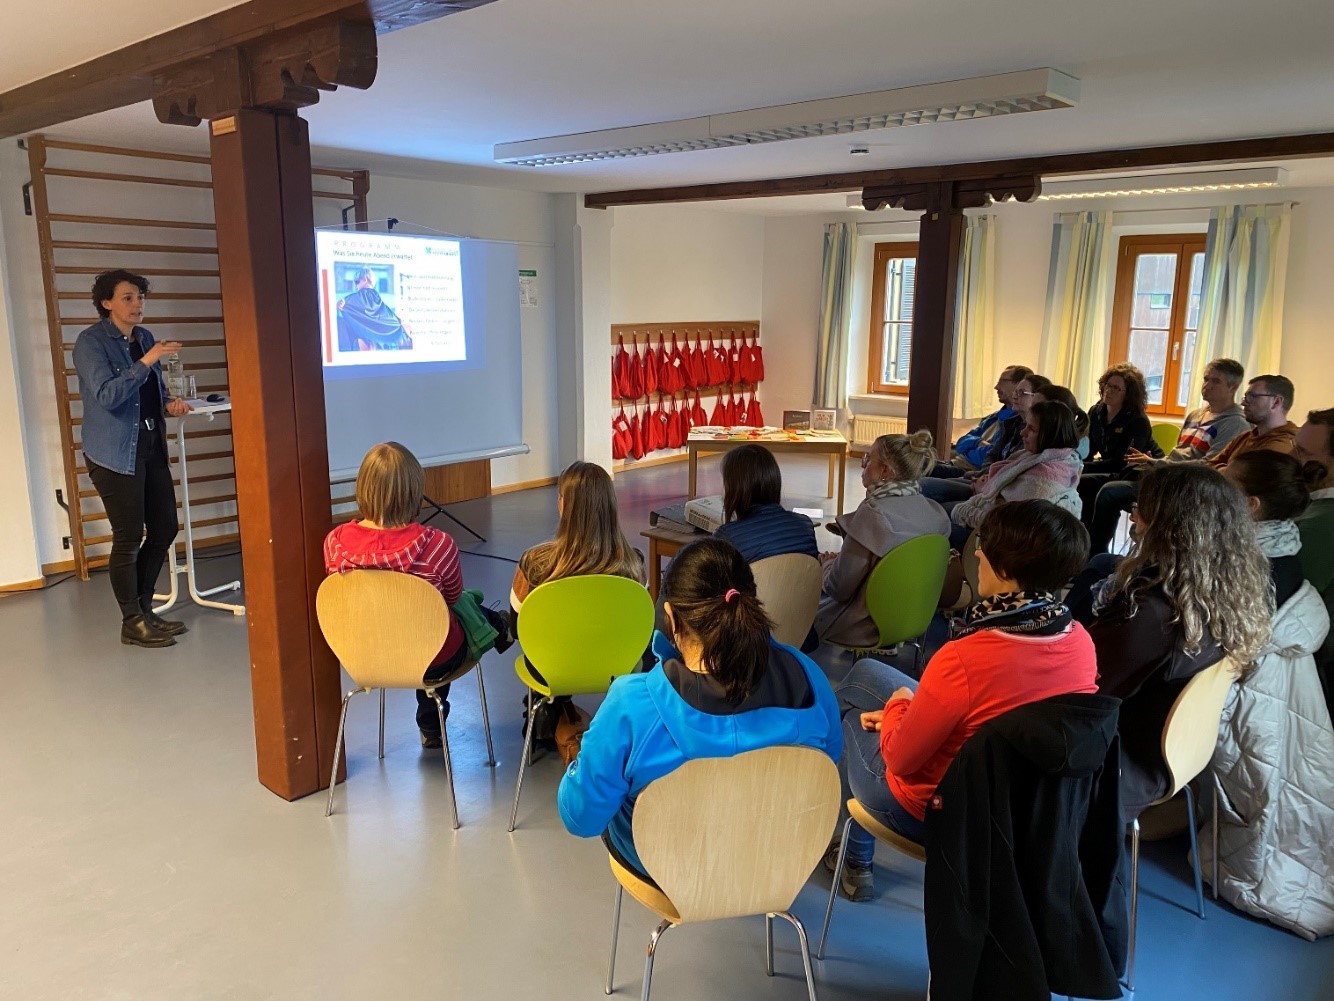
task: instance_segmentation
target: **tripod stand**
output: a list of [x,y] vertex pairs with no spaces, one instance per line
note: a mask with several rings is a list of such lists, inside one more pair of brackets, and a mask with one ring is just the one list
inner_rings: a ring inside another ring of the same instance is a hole
[[483,542],[489,541],[485,537],[453,515],[442,506],[427,495],[423,495],[422,507],[433,509],[431,514],[422,520],[422,524],[426,524],[439,515],[443,515],[450,520]]

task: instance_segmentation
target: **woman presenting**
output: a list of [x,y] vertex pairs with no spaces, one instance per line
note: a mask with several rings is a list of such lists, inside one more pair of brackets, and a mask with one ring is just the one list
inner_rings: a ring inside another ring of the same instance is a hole
[[121,643],[146,647],[174,646],[175,636],[187,630],[183,622],[163,620],[150,607],[155,584],[178,528],[175,493],[167,457],[164,415],[180,417],[192,409],[185,401],[169,398],[158,363],[162,357],[176,353],[182,345],[174,341],[156,343],[150,332],[139,325],[150,284],[144,278],[121,269],[99,274],[92,288],[92,301],[102,320],[78,334],[73,353],[83,410],[82,447],[90,479],[102,500],[113,533],[109,561],[111,585],[122,614]]

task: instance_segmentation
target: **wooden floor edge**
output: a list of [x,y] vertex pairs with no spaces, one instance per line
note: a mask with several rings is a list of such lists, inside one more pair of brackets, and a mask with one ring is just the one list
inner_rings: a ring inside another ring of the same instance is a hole
[[550,476],[532,480],[491,487],[491,495],[497,495],[554,485],[558,481],[558,476]]
[[[0,594],[16,593],[20,593],[44,588],[48,583],[45,577],[34,580],[0,585]],[[72,561],[69,567],[73,568]]]
[[679,462],[688,460],[688,452],[682,451],[681,453],[667,456],[630,461],[617,462],[613,464],[613,471],[617,473]]

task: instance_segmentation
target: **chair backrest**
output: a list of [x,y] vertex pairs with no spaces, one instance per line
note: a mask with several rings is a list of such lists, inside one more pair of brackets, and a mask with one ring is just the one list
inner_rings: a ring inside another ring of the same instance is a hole
[[949,539],[940,535],[922,535],[904,542],[885,555],[872,571],[866,590],[867,607],[880,632],[879,646],[883,647],[918,638],[925,633],[938,606],[949,559]]
[[1206,768],[1212,757],[1217,741],[1222,712],[1230,689],[1238,674],[1235,663],[1227,657],[1192,676],[1171,707],[1163,730],[1162,753],[1172,779],[1171,793],[1163,799],[1170,798]]
[[606,692],[612,678],[628,673],[638,664],[649,643],[654,627],[653,602],[643,584],[627,578],[609,575],[583,575],[547,582],[534,589],[524,600],[518,623],[518,638],[526,660],[544,677],[554,696]]
[[824,752],[808,747],[782,746],[759,749],[727,758],[695,759],[648,785],[638,797],[632,818],[635,847],[647,870],[679,912],[683,923],[788,910],[829,844],[838,816],[840,789],[837,767]]
[[781,643],[799,647],[809,633],[818,609],[823,577],[822,569],[818,560],[806,554],[790,553],[765,558],[750,565],[755,578],[758,596],[773,624],[773,635]]
[[1151,433],[1154,440],[1166,455],[1175,448],[1180,435],[1181,427],[1175,424],[1164,422],[1154,422],[1151,427]]
[[451,624],[444,597],[428,582],[412,575],[389,570],[355,570],[327,577],[318,589],[316,605],[318,620],[325,639],[355,683],[366,688],[417,688],[423,675],[445,642]]

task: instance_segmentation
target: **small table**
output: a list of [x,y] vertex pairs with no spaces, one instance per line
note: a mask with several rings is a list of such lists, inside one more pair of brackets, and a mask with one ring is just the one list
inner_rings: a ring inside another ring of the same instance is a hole
[[[757,444],[774,453],[791,452],[809,454],[827,454],[829,463],[828,478],[828,496],[836,498],[836,515],[843,513],[846,482],[846,462],[848,441],[838,433],[799,434],[795,438],[787,432],[779,431],[753,436],[739,429],[736,433],[723,435],[718,433],[692,431],[687,441],[688,457],[688,499],[697,495],[697,465],[699,452],[725,452],[746,444]],[[837,465],[837,489],[835,494],[835,469]]]
[[686,532],[659,526],[655,526],[642,531],[641,535],[649,540],[648,566],[649,572],[649,592],[656,604],[661,584],[661,557],[673,557],[685,546],[697,540],[711,537],[705,532]]

